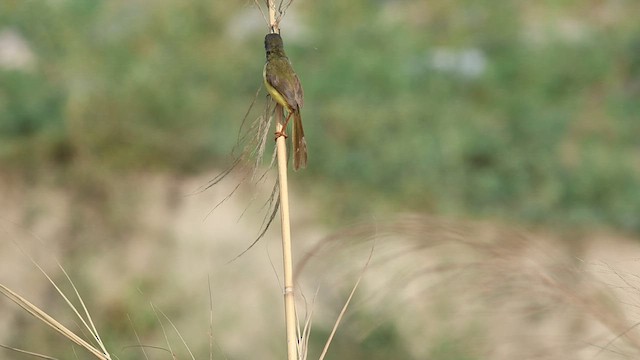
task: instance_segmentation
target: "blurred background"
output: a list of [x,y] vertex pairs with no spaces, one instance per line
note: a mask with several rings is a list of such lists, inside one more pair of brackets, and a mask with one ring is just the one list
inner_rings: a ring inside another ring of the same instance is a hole
[[[307,303],[319,287],[311,357],[318,352],[372,247],[368,240],[384,232],[361,294],[329,354],[337,359],[510,359],[527,349],[530,358],[616,358],[633,351],[608,342],[634,318],[609,299],[606,305],[567,301],[574,314],[547,297],[550,288],[602,298],[610,291],[558,286],[610,283],[584,277],[605,273],[621,280],[624,276],[597,261],[621,262],[630,273],[640,252],[635,243],[640,230],[640,2],[619,0],[595,1],[412,1],[298,1],[294,1],[281,24],[285,47],[305,90],[303,118],[309,151],[309,168],[290,176],[297,253],[316,255],[304,272]],[[67,269],[93,314],[106,342],[120,359],[141,359],[135,332],[144,344],[167,347],[159,324],[167,321],[148,304],[154,302],[176,323],[199,359],[209,356],[209,309],[214,309],[213,333],[219,344],[217,358],[282,358],[284,352],[277,226],[248,254],[229,264],[259,234],[273,178],[257,184],[246,182],[219,208],[212,210],[243,178],[242,171],[201,194],[196,191],[229,165],[241,122],[255,98],[248,122],[259,115],[266,99],[264,91],[255,96],[262,83],[263,40],[268,28],[254,2],[154,0],[3,0],[0,4],[0,235],[2,283],[21,293],[58,318],[72,320],[68,310],[21,249],[63,282],[56,260]],[[0,303],[0,343],[69,359],[72,346],[60,347],[60,339],[4,298]],[[533,260],[556,281],[542,285],[501,288],[496,285]],[[469,270],[480,278],[455,278],[440,266]],[[622,319],[612,325],[587,315],[609,311]],[[478,268],[498,256],[509,265]],[[171,358],[168,353],[156,350],[152,358]],[[541,299],[531,300],[531,289],[540,289]],[[324,241],[332,250],[311,250]],[[8,351],[2,358],[22,356]],[[594,271],[580,267],[596,263]],[[401,219],[412,212],[410,224]]]

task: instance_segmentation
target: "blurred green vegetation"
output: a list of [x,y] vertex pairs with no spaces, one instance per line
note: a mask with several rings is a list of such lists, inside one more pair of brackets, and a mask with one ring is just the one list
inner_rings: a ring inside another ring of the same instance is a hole
[[[374,211],[424,211],[452,215],[494,217],[538,224],[593,224],[640,232],[640,40],[639,5],[630,3],[610,16],[606,4],[566,2],[532,4],[516,1],[496,7],[490,1],[352,1],[296,2],[297,29],[284,18],[283,33],[287,49],[305,89],[304,121],[310,150],[310,167],[299,175],[310,196],[322,200],[335,218],[357,218]],[[13,29],[23,36],[35,54],[37,65],[32,71],[0,70],[0,163],[6,168],[32,173],[82,166],[85,172],[95,168],[108,173],[154,169],[181,172],[201,171],[224,164],[235,141],[239,125],[261,82],[264,24],[241,33],[243,17],[252,12],[260,22],[258,10],[230,2],[164,0],[149,6],[143,1],[8,1],[0,3],[0,29]],[[455,68],[455,57],[471,50],[480,69],[475,75]],[[448,69],[435,66],[434,59],[444,51],[452,55]]]

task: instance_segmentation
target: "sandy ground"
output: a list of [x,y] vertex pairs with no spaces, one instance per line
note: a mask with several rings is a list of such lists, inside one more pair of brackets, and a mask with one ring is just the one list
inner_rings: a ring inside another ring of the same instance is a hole
[[[314,220],[312,207],[293,194],[292,201],[295,208],[293,222],[296,260],[312,254],[299,279],[301,317],[317,290],[314,312],[315,326],[329,328],[374,248],[374,254],[343,327],[354,337],[364,338],[381,324],[393,323],[415,358],[428,358],[433,346],[444,336],[479,359],[620,359],[638,356],[640,349],[639,333],[633,326],[638,322],[640,249],[638,240],[610,233],[561,234],[517,229],[494,224],[441,219],[426,215],[398,215],[390,220],[369,222],[331,232]],[[145,343],[165,343],[149,302],[165,311],[194,349],[209,349],[209,285],[210,281],[214,337],[225,353],[237,358],[282,358],[283,347],[281,261],[277,228],[279,220],[258,245],[237,260],[232,261],[257,235],[264,216],[263,195],[252,201],[252,194],[269,194],[271,185],[242,186],[233,197],[209,213],[236,185],[230,180],[202,193],[192,194],[215,173],[189,178],[177,178],[167,175],[139,175],[107,191],[102,203],[84,200],[60,186],[26,186],[5,179],[0,186],[3,205],[0,212],[0,281],[56,316],[69,318],[68,312],[45,278],[29,260],[29,255],[58,281],[63,281],[55,262],[56,258],[68,270],[98,321],[121,324],[119,335],[135,344],[134,326],[142,330]],[[0,300],[0,344],[11,344],[32,329],[33,320],[6,299]],[[31,350],[47,352],[46,342]],[[117,231],[111,231],[110,224],[116,224]]]

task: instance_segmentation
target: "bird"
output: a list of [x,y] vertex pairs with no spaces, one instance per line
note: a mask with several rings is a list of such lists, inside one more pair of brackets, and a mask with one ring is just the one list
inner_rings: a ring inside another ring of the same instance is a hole
[[282,136],[287,137],[285,133],[287,125],[291,117],[293,117],[292,144],[293,144],[293,169],[296,171],[307,166],[307,146],[304,134],[301,115],[301,109],[303,105],[303,90],[299,78],[295,72],[290,61],[285,53],[282,37],[277,33],[270,33],[265,36],[265,42],[266,62],[263,71],[264,84],[268,92],[273,100],[287,110],[287,117],[281,130],[275,133],[276,139]]

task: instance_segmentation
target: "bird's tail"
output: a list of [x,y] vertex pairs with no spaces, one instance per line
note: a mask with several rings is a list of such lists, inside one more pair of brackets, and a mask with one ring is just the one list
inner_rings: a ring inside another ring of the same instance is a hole
[[294,121],[293,128],[292,136],[293,150],[293,169],[296,171],[302,168],[305,168],[307,164],[307,148],[306,141],[304,137],[304,133],[301,116],[299,110],[293,112]]

